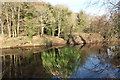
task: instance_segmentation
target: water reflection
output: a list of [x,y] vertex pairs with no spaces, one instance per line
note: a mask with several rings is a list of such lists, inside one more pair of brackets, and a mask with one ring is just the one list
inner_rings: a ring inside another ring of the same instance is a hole
[[55,78],[53,77],[62,78],[120,78],[120,62],[119,64],[120,58],[120,46],[109,46],[98,44],[100,45],[95,45],[91,44],[93,45],[88,45],[82,46],[84,45],[72,46],[66,46],[62,48],[57,47],[51,48],[40,48],[42,47],[27,48],[11,49],[3,50],[3,54],[0,56],[2,59],[2,78]]
[[50,50],[46,51],[48,52],[43,52],[42,54],[42,58],[44,66],[44,67],[48,69],[50,73],[51,73],[55,76],[60,77],[58,78],[62,77],[60,78],[65,78],[69,77],[70,74],[71,76],[73,69],[74,71],[75,65],[79,65],[79,66],[83,64],[77,64],[76,61],[80,61],[80,55],[81,51],[78,50],[74,47],[66,46],[68,47],[65,47],[61,49],[55,49],[57,48]]

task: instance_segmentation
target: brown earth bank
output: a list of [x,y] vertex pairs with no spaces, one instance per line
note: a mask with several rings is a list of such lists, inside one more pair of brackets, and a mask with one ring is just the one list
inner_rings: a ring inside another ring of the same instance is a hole
[[[31,53],[35,53],[33,54],[42,52],[55,48],[59,49],[58,48],[60,49],[64,47],[66,47],[66,45],[58,45],[56,46],[49,47],[43,46],[29,47],[30,46],[26,47],[14,48],[8,48],[2,49],[2,54],[0,56],[15,55],[22,55],[26,56],[30,54]],[[74,46],[77,50],[85,50],[86,52],[86,54],[90,52],[92,52],[92,54],[98,53],[97,50],[98,52],[100,48],[101,50],[104,46],[108,45],[106,46],[117,46],[115,45],[119,46],[120,43],[108,44],[109,45],[105,44],[97,43],[99,44],[86,44],[74,45],[76,46],[72,45],[68,45],[70,46]]]
[[[35,36],[34,36],[31,38],[30,38],[27,36],[23,36],[11,38],[5,37],[4,35],[0,35],[0,48],[11,48],[20,47],[35,46],[45,46],[50,47],[60,45],[70,44],[71,45],[82,44],[97,43],[101,43],[105,42],[105,40],[100,34],[96,33],[89,33],[91,34],[85,33],[74,33],[74,35],[73,33],[71,37],[69,37],[69,39],[67,41],[61,38],[52,36],[47,36],[45,35],[41,37],[39,35]],[[109,39],[108,43],[119,41],[120,41],[120,39],[112,38],[110,39]]]
[[1,36],[0,39],[1,44],[0,45],[1,45],[0,48],[11,48],[20,47],[35,46],[45,46],[49,47],[50,46],[61,45],[65,45],[66,43],[66,41],[64,39],[56,37],[46,36],[41,37],[38,35],[39,36],[34,36],[31,38],[30,38],[26,36],[22,36],[14,38],[9,38]]

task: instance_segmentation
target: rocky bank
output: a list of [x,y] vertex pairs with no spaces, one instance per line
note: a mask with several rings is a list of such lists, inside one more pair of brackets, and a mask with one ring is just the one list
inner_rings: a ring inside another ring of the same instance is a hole
[[69,44],[73,44],[71,45],[76,44],[74,45],[79,44],[93,43],[100,43],[104,41],[104,38],[100,35],[96,33],[90,33],[92,34],[84,33],[78,33],[80,34],[76,33],[74,34],[73,34],[69,40],[66,42]]

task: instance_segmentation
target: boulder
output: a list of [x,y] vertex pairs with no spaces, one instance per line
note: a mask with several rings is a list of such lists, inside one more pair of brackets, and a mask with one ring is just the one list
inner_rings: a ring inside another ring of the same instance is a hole
[[104,39],[100,34],[94,33],[89,34],[87,33],[81,33],[79,34],[73,34],[71,38],[68,40],[68,44],[73,44],[71,45],[76,44],[80,44],[93,43],[99,43],[104,41]]

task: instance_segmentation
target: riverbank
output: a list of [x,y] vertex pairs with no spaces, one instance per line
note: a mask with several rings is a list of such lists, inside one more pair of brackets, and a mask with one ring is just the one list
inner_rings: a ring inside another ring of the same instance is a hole
[[110,43],[119,42],[120,40],[120,39],[119,39],[114,36],[112,38],[108,39],[104,39],[103,36],[99,35],[101,34],[95,33],[88,33],[90,34],[86,33],[74,33],[74,35],[73,33],[71,37],[70,35],[70,37],[67,41],[68,44],[73,45],[85,44],[89,44],[93,43],[97,44],[98,43]]
[[[7,77],[13,78],[19,76],[20,74],[23,78],[26,77],[30,77],[28,78],[35,77],[36,79],[36,76],[42,78],[40,77],[45,77],[47,76],[43,76],[47,73],[52,76],[56,76],[56,77],[61,79],[61,75],[64,79],[64,75],[67,75],[67,71],[68,73],[74,72],[74,68],[79,67],[82,69],[84,69],[84,68],[89,71],[87,68],[80,66],[90,65],[91,68],[97,65],[92,63],[93,62],[97,62],[98,64],[101,62],[105,62],[101,65],[100,63],[100,70],[102,65],[103,67],[102,66],[103,71],[104,63],[105,65],[105,69],[108,64],[112,65],[109,67],[108,65],[108,68],[113,69],[111,68],[118,69],[120,64],[118,64],[119,62],[119,47],[118,45],[112,46],[114,45],[107,46],[109,45],[97,44],[84,44],[86,45],[80,44],[82,45],[74,45],[76,46],[70,45],[62,47],[52,47],[54,48],[48,47],[25,47],[21,48],[5,49],[2,50],[2,54],[0,56],[3,63],[3,72],[5,72],[3,76],[3,78],[5,77],[9,78]],[[12,70],[15,69],[14,73],[11,73],[10,69],[11,70]],[[21,73],[16,72],[18,71],[21,71]],[[97,74],[99,73],[100,72],[96,73],[93,77]],[[13,75],[8,75],[8,73],[11,74]],[[76,70],[76,74],[78,70]],[[55,62],[56,60],[57,62],[57,63]],[[99,67],[99,66],[97,67],[98,69]],[[17,76],[13,76],[16,75],[18,75]],[[59,68],[58,66],[59,64]],[[7,67],[7,71],[6,69]],[[33,76],[34,74],[35,76]],[[103,61],[104,60],[106,61]],[[70,66],[72,67],[69,67]],[[31,71],[32,70],[34,71]]]
[[104,41],[104,38],[100,35],[96,33],[90,33],[92,34],[85,33],[81,33],[77,34],[79,33],[74,33],[74,35],[73,33],[71,37],[67,42],[67,43],[72,45],[81,44],[94,43],[100,43]]
[[0,35],[0,46],[1,44],[0,48],[12,48],[25,47],[30,46],[28,47],[33,46],[45,46],[49,47],[61,45],[67,45],[65,44],[73,45],[88,44],[94,43],[94,44],[106,42],[109,43],[113,42],[112,43],[119,41],[120,41],[120,40],[115,38],[109,39],[109,41],[105,41],[105,40],[100,34],[94,33],[89,34],[87,33],[74,33],[76,34],[72,34],[72,36],[69,36],[69,38],[65,40],[62,38],[57,37],[53,36],[45,36],[47,35],[42,36],[42,37],[38,35],[34,36],[31,38],[30,38],[27,36],[13,37],[15,38],[11,37],[11,38],[3,36],[4,35]]
[[39,35],[35,36],[31,37],[33,38],[26,37],[28,36],[22,36],[13,38],[1,37],[0,40],[1,44],[0,48],[11,48],[20,47],[35,46],[49,46],[47,47],[51,46],[60,45],[65,45],[66,43],[66,41],[64,39],[56,37],[48,36],[44,36],[40,37]]

